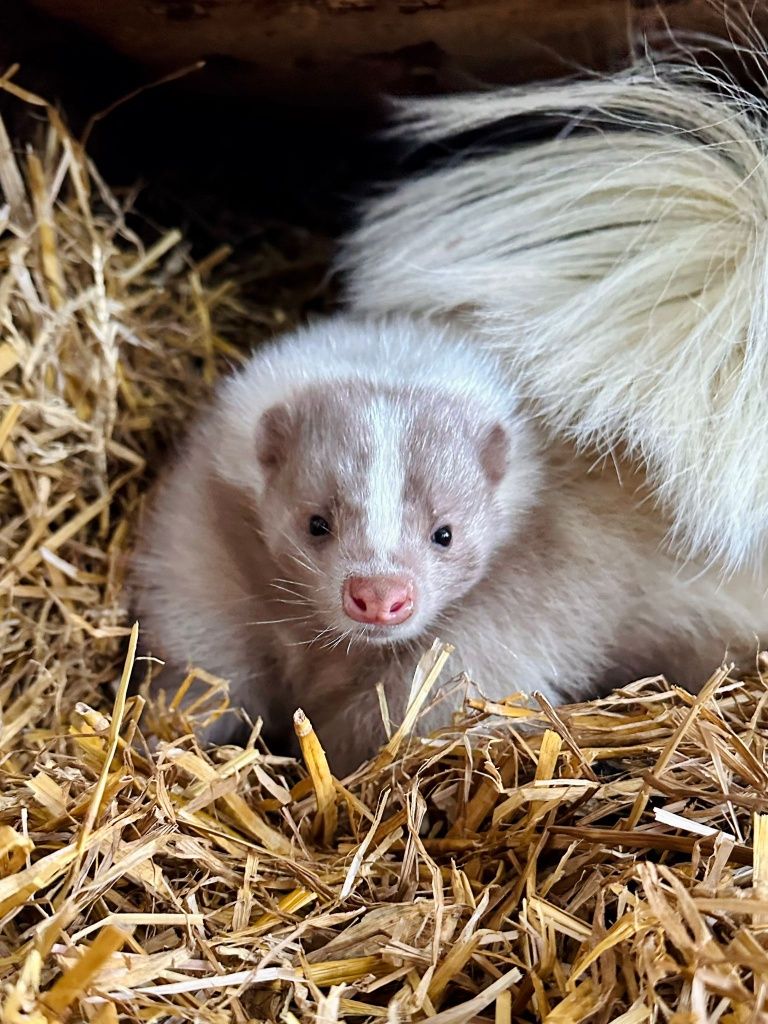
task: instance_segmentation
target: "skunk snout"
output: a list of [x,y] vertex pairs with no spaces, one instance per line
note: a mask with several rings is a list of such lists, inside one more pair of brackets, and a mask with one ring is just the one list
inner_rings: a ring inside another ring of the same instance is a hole
[[345,581],[342,596],[343,609],[346,615],[355,622],[377,625],[397,625],[406,621],[411,615],[414,609],[414,588],[411,580],[403,576],[372,576],[370,577],[350,577]]

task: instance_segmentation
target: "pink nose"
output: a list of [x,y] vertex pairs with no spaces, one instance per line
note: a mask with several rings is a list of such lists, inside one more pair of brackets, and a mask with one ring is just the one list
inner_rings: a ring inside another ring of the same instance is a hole
[[343,592],[343,608],[347,616],[357,622],[369,624],[386,625],[397,625],[407,620],[411,615],[414,607],[412,582],[404,577],[375,576],[377,577],[353,577],[346,580]]

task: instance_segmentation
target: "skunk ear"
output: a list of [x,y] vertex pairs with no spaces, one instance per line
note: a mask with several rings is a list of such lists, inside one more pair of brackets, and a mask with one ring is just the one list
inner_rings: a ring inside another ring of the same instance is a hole
[[293,426],[290,411],[286,405],[278,404],[268,409],[261,417],[257,426],[256,443],[257,456],[262,467],[269,472],[273,472],[280,468],[288,452]]
[[503,478],[507,469],[509,450],[509,439],[505,427],[500,423],[496,423],[487,431],[481,440],[480,457],[481,464],[489,480],[493,485],[497,485]]

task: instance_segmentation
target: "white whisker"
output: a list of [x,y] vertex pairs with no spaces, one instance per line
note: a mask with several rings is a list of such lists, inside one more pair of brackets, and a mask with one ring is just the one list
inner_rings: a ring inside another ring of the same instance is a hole
[[289,617],[277,619],[245,622],[241,624],[244,626],[260,626],[280,624],[294,622],[308,622],[311,616],[301,616],[299,617]]
[[275,578],[274,584],[282,584],[304,588],[315,591],[319,588],[310,584],[291,579],[279,578]]

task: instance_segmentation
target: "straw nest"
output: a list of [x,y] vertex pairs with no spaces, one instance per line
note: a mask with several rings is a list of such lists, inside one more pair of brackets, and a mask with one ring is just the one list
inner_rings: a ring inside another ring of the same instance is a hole
[[[499,705],[473,700],[461,721],[427,743],[411,738],[412,723],[451,651],[438,644],[426,653],[409,716],[376,760],[343,782],[332,777],[310,723],[297,714],[304,764],[269,755],[256,734],[248,748],[200,749],[193,730],[223,696],[217,681],[191,719],[170,708],[161,716],[126,688],[134,664],[136,633],[121,602],[121,586],[137,511],[167,439],[181,429],[224,364],[239,357],[234,341],[267,335],[301,311],[301,288],[281,305],[244,309],[232,284],[210,274],[223,252],[195,265],[173,231],[146,248],[126,224],[126,214],[53,111],[42,139],[15,157],[0,130],[0,179],[5,201],[0,242],[0,375],[2,675],[0,692],[0,1020],[7,1024],[81,1020],[94,1022],[367,1020],[498,1021],[742,1022],[763,1020],[768,984],[768,866],[766,850],[768,690],[759,672],[741,681],[719,674],[694,698],[657,680],[641,682],[601,702],[558,709],[516,695]],[[5,76],[2,86],[38,106]]]

